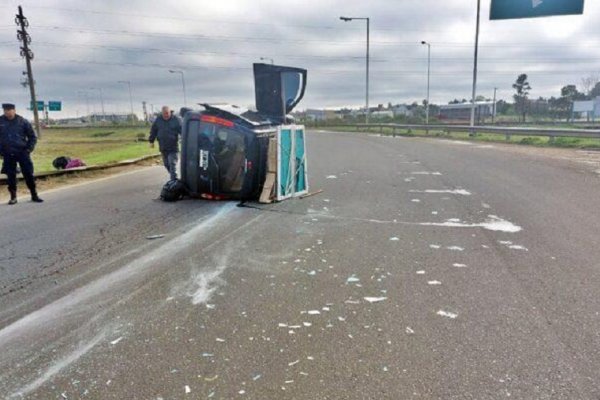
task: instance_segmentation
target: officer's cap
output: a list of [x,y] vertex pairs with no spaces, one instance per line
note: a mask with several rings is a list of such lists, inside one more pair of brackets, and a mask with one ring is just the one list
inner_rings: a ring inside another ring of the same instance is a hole
[[2,109],[5,110],[13,110],[15,109],[15,105],[11,103],[2,103]]

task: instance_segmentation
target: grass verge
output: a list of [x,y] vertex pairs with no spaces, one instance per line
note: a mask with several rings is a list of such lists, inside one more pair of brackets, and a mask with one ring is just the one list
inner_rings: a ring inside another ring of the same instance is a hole
[[147,140],[149,128],[140,127],[106,127],[104,128],[57,129],[48,129],[44,131],[43,137],[39,140],[35,150],[32,154],[36,172],[44,172],[54,170],[52,162],[56,157],[63,156],[82,159],[87,165],[99,165],[112,163],[158,153],[157,147],[153,149],[149,148]]

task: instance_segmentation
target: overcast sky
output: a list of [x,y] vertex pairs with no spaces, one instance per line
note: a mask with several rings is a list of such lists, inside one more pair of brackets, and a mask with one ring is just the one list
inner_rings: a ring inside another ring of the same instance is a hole
[[[100,88],[103,94],[106,112],[129,112],[128,86],[117,81],[131,81],[135,112],[141,116],[143,100],[156,107],[165,103],[177,109],[183,104],[181,76],[168,73],[169,68],[185,71],[188,105],[200,102],[226,102],[247,106],[254,105],[252,65],[263,57],[273,58],[276,64],[308,68],[307,93],[299,109],[364,105],[365,77],[366,25],[364,21],[341,22],[338,16],[371,17],[371,105],[422,101],[426,95],[427,47],[419,43],[424,39],[432,44],[431,98],[433,103],[446,103],[455,98],[470,98],[472,75],[476,5],[476,0],[390,0],[386,1],[320,0],[286,1],[256,0],[168,0],[92,1],[70,0],[0,0],[0,100],[17,102],[20,114],[27,116],[28,91],[20,85],[24,63],[19,54],[14,17],[19,3],[29,20],[34,58],[33,65],[39,100],[63,100],[64,111],[53,116],[62,117],[100,110]],[[482,0],[482,14],[478,94],[492,98],[494,86],[499,88],[499,98],[510,99],[514,90],[510,87],[519,73],[527,73],[532,87],[531,97],[559,95],[561,86],[571,83],[580,85],[583,77],[600,74],[600,2],[587,0],[584,15],[508,21],[488,21],[490,0]]]

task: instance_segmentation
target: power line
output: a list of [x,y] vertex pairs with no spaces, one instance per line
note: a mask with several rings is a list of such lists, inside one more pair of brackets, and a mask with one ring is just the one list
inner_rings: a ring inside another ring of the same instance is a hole
[[[125,62],[113,62],[89,60],[71,59],[63,59],[59,60],[51,59],[35,59],[39,62],[50,63],[64,63],[100,65],[128,67],[157,68],[177,68],[185,70],[219,70],[242,71],[251,71],[252,67],[216,66],[183,65],[177,64],[145,63]],[[551,71],[527,71],[528,75],[555,75],[560,74],[591,73],[595,71],[587,70],[578,70],[558,71],[555,70]],[[324,69],[312,68],[311,72],[322,74],[349,74],[364,73],[361,69],[352,70],[332,69]],[[423,71],[419,70],[376,70],[373,72],[377,74],[394,75],[423,75]],[[435,76],[459,76],[465,74],[468,70],[454,70],[452,71],[443,71],[431,72]],[[518,73],[513,70],[509,71],[482,71],[482,74],[493,75],[514,75]]]
[[[258,53],[225,52],[207,51],[200,51],[183,49],[165,48],[155,48],[133,47],[100,45],[86,44],[70,44],[68,48],[64,48],[64,43],[52,42],[36,42],[36,46],[60,47],[65,50],[70,50],[74,47],[89,49],[103,49],[111,51],[162,53],[166,54],[171,53],[182,55],[215,55],[256,58],[264,55],[264,52]],[[600,58],[592,58],[588,57],[576,58],[558,58],[504,57],[500,58],[497,57],[493,58],[481,58],[480,61],[486,63],[506,63],[513,64],[533,62],[541,62],[549,64],[559,63],[571,63],[576,62],[583,63],[587,63],[600,61]],[[273,54],[275,58],[309,59],[326,60],[363,60],[364,56],[334,56],[312,55],[290,54]],[[395,57],[379,58],[375,57],[372,61],[379,62],[388,62],[398,60],[406,61],[425,62],[428,58],[418,57],[410,57],[399,56]],[[438,57],[431,60],[438,62],[459,61],[471,62],[471,57]]]
[[[187,17],[144,14],[84,9],[59,7],[39,6],[29,6],[30,8],[75,13],[79,13],[97,15],[109,15],[138,18],[183,21],[222,24],[230,24],[238,26],[245,26],[249,25],[262,26],[275,26],[288,28],[292,27],[331,30],[344,31],[362,31],[362,29],[336,25],[291,24],[287,23],[261,22],[255,22],[244,19],[243,20]],[[413,32],[424,33],[435,32],[444,33],[448,31],[437,29],[422,28],[414,29],[404,28],[400,29],[378,24],[377,26],[373,27],[372,31],[405,32]],[[493,28],[486,26],[484,31],[493,31]],[[587,32],[591,34],[597,32]]]
[[[258,26],[275,26],[288,28],[293,27],[315,29],[333,30],[342,31],[363,31],[360,28],[344,27],[340,25],[313,25],[301,24],[254,22],[246,20],[219,19],[211,18],[198,18],[157,15],[152,15],[136,13],[130,13],[109,11],[69,8],[63,8],[39,6],[31,6],[31,8],[44,9],[55,11],[61,11],[75,13],[82,13],[98,15],[111,15],[127,17],[168,20],[197,22],[221,24],[231,24],[239,26],[253,25]],[[406,28],[401,29],[382,26],[378,26],[375,31],[417,32],[423,33],[430,32],[445,32],[441,30],[408,29]]]
[[[195,40],[238,41],[264,42],[289,44],[290,43],[326,43],[334,45],[363,44],[364,41],[312,39],[298,39],[266,37],[238,36],[193,34],[180,34],[164,32],[133,31],[127,30],[116,30],[94,29],[82,27],[56,26],[36,26],[36,29],[55,31],[63,31],[83,33],[96,33],[106,35],[141,36],[148,37],[171,38]],[[579,47],[596,47],[600,44],[588,42],[584,44],[579,44],[517,43],[504,43],[482,44],[481,47],[488,47],[492,48],[503,47],[536,48]],[[406,42],[402,41],[379,41],[375,40],[370,43],[379,45],[408,46],[421,46],[415,41]],[[471,47],[474,45],[469,42],[437,42],[431,41],[432,45],[444,47]]]

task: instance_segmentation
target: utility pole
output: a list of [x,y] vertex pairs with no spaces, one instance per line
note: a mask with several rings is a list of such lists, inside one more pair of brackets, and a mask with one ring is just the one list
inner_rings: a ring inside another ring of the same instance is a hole
[[493,105],[492,122],[493,125],[494,123],[494,122],[496,114],[496,101],[497,87],[494,87]]
[[101,88],[97,88],[93,87],[88,89],[93,90],[97,90],[99,91],[101,104],[102,120],[104,122],[106,122],[106,117],[104,105],[103,89]]
[[84,97],[85,98],[86,110],[87,115],[85,116],[90,116],[89,101],[88,93],[85,91],[79,91],[78,93]]
[[481,0],[477,0],[477,9],[476,28],[475,43],[474,58],[473,79],[472,96],[471,113],[471,117],[470,124],[471,130],[468,136],[475,136],[475,129],[474,131],[475,124],[475,118],[476,102],[475,104],[477,82],[478,62],[478,46],[479,40],[480,20]]
[[35,89],[35,84],[31,65],[31,61],[34,57],[34,54],[29,47],[31,43],[31,38],[26,29],[29,25],[28,19],[24,16],[21,5],[18,8],[18,14],[16,15],[15,22],[20,29],[17,30],[17,39],[21,42],[20,53],[21,57],[25,58],[26,62],[29,89],[30,89],[31,102],[34,116],[34,123],[38,137],[41,138],[42,134],[40,126]]
[[145,101],[142,102],[143,108],[144,122],[147,123],[148,121],[147,104],[147,102]]
[[427,82],[427,95],[426,114],[426,125],[429,125],[430,97],[430,81],[431,59],[431,44],[425,41],[422,41],[421,44],[429,46],[428,47],[428,61]]
[[134,124],[134,112],[132,94],[131,85],[131,81],[120,81],[117,83],[120,83],[127,84],[129,89],[130,104],[131,110],[131,120],[133,126]]

